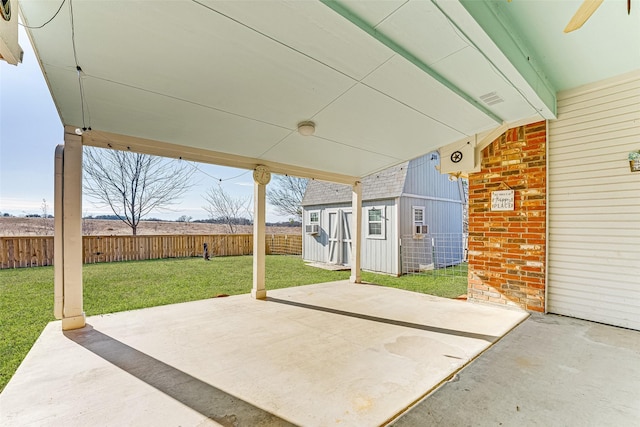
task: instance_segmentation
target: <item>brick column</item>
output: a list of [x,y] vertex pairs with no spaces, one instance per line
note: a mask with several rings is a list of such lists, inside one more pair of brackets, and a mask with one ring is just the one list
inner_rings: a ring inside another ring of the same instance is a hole
[[[530,311],[543,312],[545,305],[546,203],[546,126],[544,121],[508,130],[483,150],[482,170],[469,176],[469,275],[468,298],[473,301],[515,305]],[[515,191],[515,206],[513,211],[491,212],[491,192],[505,188],[503,183]]]

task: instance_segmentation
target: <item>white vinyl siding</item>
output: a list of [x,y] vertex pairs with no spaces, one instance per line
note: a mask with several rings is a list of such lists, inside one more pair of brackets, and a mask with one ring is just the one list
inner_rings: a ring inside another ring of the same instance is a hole
[[551,312],[640,330],[640,173],[631,173],[627,157],[630,151],[640,150],[640,71],[616,79],[558,94],[558,119],[549,123],[548,203],[549,217],[547,308]]

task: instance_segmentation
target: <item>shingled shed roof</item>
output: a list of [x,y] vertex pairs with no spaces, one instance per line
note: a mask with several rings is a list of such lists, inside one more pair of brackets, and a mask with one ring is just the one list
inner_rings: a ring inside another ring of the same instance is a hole
[[[364,201],[370,200],[383,199],[398,197],[402,194],[407,174],[408,166],[409,162],[405,162],[377,173],[372,174],[362,179],[362,189]],[[352,202],[352,190],[350,186],[346,185],[310,180],[306,189],[305,195],[302,201],[303,206],[321,205],[326,204]]]

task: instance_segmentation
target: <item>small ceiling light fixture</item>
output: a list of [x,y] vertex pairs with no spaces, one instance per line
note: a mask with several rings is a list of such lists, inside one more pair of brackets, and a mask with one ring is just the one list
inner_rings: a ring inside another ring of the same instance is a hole
[[304,136],[310,136],[314,134],[315,130],[315,123],[311,121],[305,121],[298,123],[298,133]]

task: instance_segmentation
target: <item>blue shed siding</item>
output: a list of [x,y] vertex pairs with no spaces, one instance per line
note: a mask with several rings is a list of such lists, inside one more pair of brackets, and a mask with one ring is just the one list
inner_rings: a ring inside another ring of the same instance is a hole
[[[402,197],[400,204],[402,215],[400,226],[400,232],[404,245],[401,249],[402,255],[405,259],[401,265],[402,273],[419,270],[421,266],[433,264],[437,267],[441,267],[459,263],[464,257],[462,226],[463,207],[461,201],[452,201],[432,200],[425,198]],[[424,207],[424,222],[428,227],[429,234],[424,236],[414,236],[412,212],[414,207]],[[417,248],[424,248],[422,251]]]
[[[363,202],[363,215],[361,247],[362,253],[362,262],[361,266],[363,270],[393,274],[398,274],[398,237],[396,227],[396,205],[395,200],[375,200]],[[304,261],[323,262],[328,262],[329,246],[329,213],[338,209],[342,209],[346,211],[351,211],[352,207],[348,204],[341,203],[337,204],[318,206],[304,206],[304,223],[308,225],[308,218],[309,212],[320,211],[320,233],[313,235],[303,233],[303,257]],[[368,224],[367,207],[384,207],[383,217],[385,233],[384,239],[372,238],[367,237]]]
[[405,197],[400,198],[400,211],[402,215],[400,219],[400,237],[413,234],[413,228],[412,207],[425,207],[425,224],[429,226],[429,234],[458,233],[462,233],[463,208],[462,203],[459,199],[454,201],[434,200],[425,198]]
[[439,163],[439,158],[437,153],[433,152],[413,160],[409,163],[404,188],[402,194],[435,197],[449,199],[460,200],[459,190],[456,182],[450,182],[448,174],[442,174],[435,168]]
[[[365,270],[397,275],[402,273],[402,268],[400,240],[405,236],[413,236],[413,206],[425,206],[425,222],[429,227],[429,232],[433,235],[457,234],[462,242],[462,198],[459,184],[449,180],[449,175],[443,175],[435,168],[440,162],[436,151],[369,176],[362,179],[363,193],[363,227],[361,267]],[[320,233],[313,235],[303,234],[303,259],[307,261],[328,262],[331,240],[329,234],[329,212],[339,209],[351,211],[351,190],[349,186],[310,181],[303,202],[304,211],[303,224],[309,224],[309,212],[317,210],[321,213]],[[384,206],[385,239],[370,238],[367,236],[368,224],[367,207]]]
[[[381,200],[377,201],[368,201],[363,203],[363,222],[362,251],[362,269],[369,271],[386,273],[391,274],[398,274],[397,255],[398,238],[395,225],[396,223],[396,205],[395,200]],[[385,238],[381,239],[367,238],[367,231],[368,223],[367,212],[367,207],[384,207],[384,212],[383,219],[385,223]]]
[[[341,208],[350,209],[352,204],[339,204],[319,206],[307,206],[303,208],[303,223],[302,256],[304,261],[319,262],[327,262],[329,238],[328,221],[328,210]],[[320,232],[316,235],[307,234],[304,229],[304,225],[309,224],[309,213],[317,210],[320,214]]]

